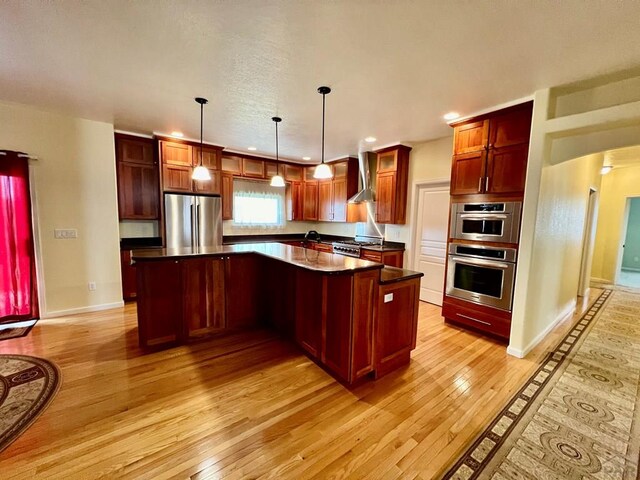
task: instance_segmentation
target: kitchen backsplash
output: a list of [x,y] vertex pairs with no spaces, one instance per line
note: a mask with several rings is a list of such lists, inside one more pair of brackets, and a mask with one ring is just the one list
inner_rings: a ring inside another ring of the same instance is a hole
[[119,222],[119,234],[120,238],[156,237],[160,236],[158,221],[152,220],[124,220]]

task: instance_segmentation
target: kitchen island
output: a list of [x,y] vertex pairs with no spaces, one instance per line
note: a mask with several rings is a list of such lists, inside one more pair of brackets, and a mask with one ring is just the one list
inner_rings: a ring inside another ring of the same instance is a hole
[[137,272],[139,341],[143,348],[173,346],[206,337],[258,326],[270,326],[293,340],[317,363],[343,383],[352,384],[367,376],[378,377],[408,362],[416,341],[419,281],[422,274],[400,269],[391,270],[379,263],[277,243],[254,243],[202,248],[139,250],[133,254]]

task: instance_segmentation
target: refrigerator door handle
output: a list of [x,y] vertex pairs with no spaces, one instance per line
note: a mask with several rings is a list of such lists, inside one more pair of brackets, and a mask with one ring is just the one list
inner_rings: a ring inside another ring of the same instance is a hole
[[194,219],[195,221],[195,206],[193,202],[190,206],[191,228],[191,247],[195,246],[197,244],[196,237],[196,225]]
[[196,206],[196,218],[194,223],[195,225],[196,231],[196,235],[194,238],[194,242],[195,246],[203,246],[201,245],[200,232],[200,208],[199,201],[197,201]]

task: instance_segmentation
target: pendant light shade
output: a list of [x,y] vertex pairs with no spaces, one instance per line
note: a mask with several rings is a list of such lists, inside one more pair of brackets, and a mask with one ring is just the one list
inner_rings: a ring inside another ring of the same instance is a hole
[[[279,117],[272,117],[272,120],[275,124],[276,153],[276,161],[279,162],[279,152],[278,129],[278,124],[283,120]],[[285,183],[283,177],[277,173],[271,179],[270,185],[274,187],[285,187]],[[279,169],[279,164],[277,164],[277,168]]]
[[200,106],[200,160],[199,165],[195,167],[192,173],[192,179],[202,181],[210,181],[211,177],[210,173],[208,169],[202,165],[203,153],[202,155],[203,143],[203,108],[204,104],[209,103],[207,99],[200,97],[196,97],[195,100]]
[[318,91],[322,96],[322,148],[321,163],[315,169],[313,177],[317,179],[329,179],[333,177],[333,174],[330,166],[324,163],[325,153],[325,98],[327,94],[331,92],[331,88],[324,86],[318,87]]

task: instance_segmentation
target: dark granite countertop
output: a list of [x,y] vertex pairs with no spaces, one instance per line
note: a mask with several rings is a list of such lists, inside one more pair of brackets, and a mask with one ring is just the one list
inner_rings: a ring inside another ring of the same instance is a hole
[[133,249],[155,247],[162,247],[162,237],[130,237],[128,238],[120,238],[120,248],[124,250],[129,249]]
[[[235,235],[223,237],[223,244],[228,245],[248,243],[282,242],[289,241],[304,241],[305,233],[298,234],[283,234],[261,235]],[[388,251],[404,251],[405,247],[404,243],[396,242],[389,242],[385,241],[383,246],[366,246],[362,249],[381,252]],[[325,234],[320,234],[320,239],[319,243],[323,243],[330,244],[339,241],[353,240],[353,237],[349,237]],[[310,240],[312,243],[316,240]]]
[[275,243],[251,243],[195,248],[157,249],[135,250],[132,255],[133,262],[161,260],[172,258],[176,259],[200,256],[220,256],[232,254],[243,254],[254,253],[285,262],[306,269],[323,273],[344,273],[374,269],[382,269],[382,264],[341,255],[321,252],[274,242]]
[[381,271],[380,284],[385,284],[398,282],[421,277],[425,275],[421,272],[418,272],[400,268],[388,266],[384,266],[384,267]]

